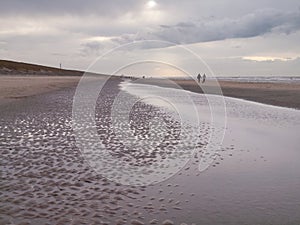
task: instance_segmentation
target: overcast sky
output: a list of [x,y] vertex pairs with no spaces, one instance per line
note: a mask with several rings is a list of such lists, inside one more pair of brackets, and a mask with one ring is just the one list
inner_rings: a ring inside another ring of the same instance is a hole
[[106,73],[123,73],[153,75],[174,75],[183,73],[194,74],[201,72],[206,72],[211,75],[300,75],[300,0],[253,0],[249,1],[237,0],[186,0],[158,0],[154,1],[142,0],[113,0],[109,1],[99,0],[8,0],[0,0],[0,58],[48,65],[57,67],[61,61],[64,68],[68,68],[85,70],[90,67],[94,71]]

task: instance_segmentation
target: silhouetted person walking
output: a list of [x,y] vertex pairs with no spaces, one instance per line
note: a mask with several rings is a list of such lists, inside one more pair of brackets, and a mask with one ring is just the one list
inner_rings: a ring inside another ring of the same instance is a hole
[[202,83],[204,83],[206,79],[206,75],[204,73]]
[[201,77],[200,72],[197,77],[198,83],[200,83]]

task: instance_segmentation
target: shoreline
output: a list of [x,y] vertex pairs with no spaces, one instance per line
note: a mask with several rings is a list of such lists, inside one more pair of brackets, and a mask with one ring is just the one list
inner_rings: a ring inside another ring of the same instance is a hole
[[[242,99],[265,104],[296,109],[300,109],[300,83],[282,83],[250,82],[228,81],[220,81],[218,82],[224,96]],[[7,104],[27,97],[71,87],[77,85],[82,76],[56,76],[34,75],[5,75],[0,77],[0,105]],[[216,94],[217,83],[208,80],[204,83],[199,85],[193,80],[171,80],[174,82],[182,89],[197,93],[203,93],[203,88],[207,94]],[[145,79],[143,83],[151,84],[161,86],[168,86],[163,83],[162,80],[154,79]]]
[[[270,105],[291,108],[296,109],[300,109],[300,83],[268,83],[248,82],[226,81],[218,81],[219,84],[222,90],[222,94],[227,97],[237,98],[251,101]],[[200,86],[193,80],[172,80],[177,84],[183,89],[191,91],[197,93],[203,93],[202,88],[205,89],[207,94],[215,93],[216,84],[208,81],[203,84],[201,82]]]

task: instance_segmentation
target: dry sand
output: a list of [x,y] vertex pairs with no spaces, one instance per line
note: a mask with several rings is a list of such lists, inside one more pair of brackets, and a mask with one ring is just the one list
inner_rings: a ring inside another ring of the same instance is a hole
[[[239,98],[272,105],[293,108],[300,109],[300,83],[268,83],[246,82],[220,81],[219,83],[222,90],[224,96]],[[191,92],[204,93],[196,82],[192,80],[174,80],[182,89],[193,91]],[[212,93],[214,93],[214,86],[216,85],[208,81],[203,84],[199,85],[201,87],[205,87],[206,90],[212,90]]]
[[49,92],[76,85],[79,81],[81,77],[79,76],[33,76],[27,75],[29,76],[19,75],[6,75],[4,76],[0,76],[0,103],[10,102],[15,100],[38,94]]

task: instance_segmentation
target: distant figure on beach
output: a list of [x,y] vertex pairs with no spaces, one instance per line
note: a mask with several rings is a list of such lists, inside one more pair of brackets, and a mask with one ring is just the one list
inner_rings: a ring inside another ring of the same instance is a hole
[[197,77],[198,83],[200,83],[201,77],[200,72]]
[[204,83],[206,79],[206,76],[204,72],[202,83]]

